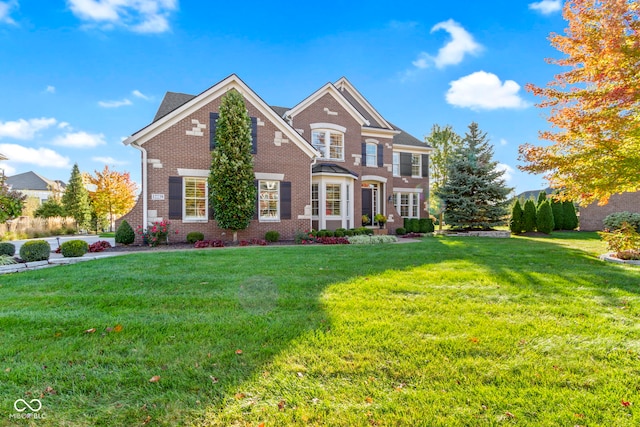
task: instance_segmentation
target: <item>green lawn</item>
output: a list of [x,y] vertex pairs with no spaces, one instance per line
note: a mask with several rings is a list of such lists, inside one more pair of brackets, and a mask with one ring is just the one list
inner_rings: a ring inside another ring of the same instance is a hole
[[[418,243],[371,246],[277,246],[143,253],[0,277],[0,425],[74,426],[165,425],[275,426],[298,425],[335,426],[640,426],[640,268],[604,263],[596,256],[606,250],[595,233],[557,233],[549,238],[480,239],[476,238],[427,238]],[[41,399],[43,420],[17,420],[14,401]]]

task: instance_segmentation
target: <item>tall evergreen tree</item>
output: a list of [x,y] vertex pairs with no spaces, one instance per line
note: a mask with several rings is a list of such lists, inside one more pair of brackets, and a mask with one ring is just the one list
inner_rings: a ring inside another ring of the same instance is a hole
[[573,230],[577,228],[579,224],[578,218],[576,212],[574,203],[570,201],[564,201],[562,204],[563,208],[564,228],[568,230]]
[[460,147],[455,152],[447,172],[447,181],[436,191],[436,195],[442,199],[445,204],[445,219],[455,229],[489,229],[496,226],[505,224],[509,208],[509,202],[507,198],[512,189],[506,186],[503,176],[505,172],[497,169],[497,162],[493,160],[493,147],[489,144],[486,134],[480,131],[477,123],[471,123]]
[[564,213],[563,202],[554,199],[551,204],[552,211],[554,220],[554,230],[561,230],[566,229],[564,217]]
[[77,164],[74,164],[68,184],[62,197],[62,204],[67,215],[71,216],[75,219],[77,228],[89,228],[91,219],[91,210],[88,192],[84,185],[82,177]]
[[525,203],[524,207],[523,220],[523,226],[524,232],[530,232],[535,231],[536,227],[536,207],[534,202],[532,199],[528,199]]
[[547,199],[538,206],[536,217],[536,227],[538,231],[546,234],[550,234],[554,228],[554,220],[552,212],[551,205]]
[[510,227],[511,232],[516,233],[521,233],[524,228],[523,215],[523,211],[520,202],[517,198],[512,209],[512,214],[511,218]]
[[222,97],[219,115],[216,123],[215,148],[212,152],[212,159],[209,180],[210,204],[219,227],[233,231],[233,240],[237,240],[237,231],[248,227],[255,212],[256,194],[253,169],[251,123],[242,95],[235,90],[231,90]]
[[536,205],[537,208],[539,208],[542,203],[547,200],[547,196],[546,191],[543,190],[538,193],[538,197]]

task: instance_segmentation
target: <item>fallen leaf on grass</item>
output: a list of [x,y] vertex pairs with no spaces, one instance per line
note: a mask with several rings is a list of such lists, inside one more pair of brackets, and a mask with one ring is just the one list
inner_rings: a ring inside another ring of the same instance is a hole
[[263,422],[259,424],[258,427],[265,427],[265,423]]
[[88,334],[96,332],[96,328],[91,328],[86,330],[83,332]]
[[122,331],[123,330],[123,326],[120,324],[118,324],[113,328],[114,332],[118,333]]
[[236,400],[240,400],[244,398],[245,396],[245,394],[243,393],[236,393],[234,397],[235,397]]
[[631,404],[631,402],[629,401],[621,400],[621,405],[625,407],[629,407]]
[[151,420],[152,419],[150,415],[148,416],[147,416],[145,420],[144,420],[142,424],[144,425],[148,424]]
[[278,403],[278,407],[279,411],[283,411],[284,410],[286,405],[286,401],[282,400]]
[[373,403],[373,399],[370,397],[366,397],[365,400],[367,403],[371,404]]
[[304,376],[305,375],[301,372],[297,372],[297,376],[300,378],[303,378]]
[[11,368],[7,368],[6,367],[5,372],[7,372],[7,373],[11,371]]
[[237,349],[235,352],[236,355],[240,355],[244,353],[243,352],[241,349]]
[[476,337],[471,337],[470,339],[469,337],[469,341],[471,341],[473,343],[478,343],[479,341],[480,340]]
[[50,386],[48,386],[44,391],[44,393],[50,394],[52,395],[58,393]]
[[505,414],[506,417],[509,418],[516,418],[514,417],[516,416],[508,411],[506,411]]
[[154,383],[158,382],[160,380],[160,376],[156,375],[152,377],[149,380],[149,382]]
[[211,375],[209,377],[213,383],[217,383],[219,381],[218,378]]

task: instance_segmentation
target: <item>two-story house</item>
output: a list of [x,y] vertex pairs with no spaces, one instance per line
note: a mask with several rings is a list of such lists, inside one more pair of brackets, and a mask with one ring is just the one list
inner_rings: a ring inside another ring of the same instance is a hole
[[242,94],[252,123],[254,170],[257,189],[256,214],[249,227],[238,234],[239,239],[262,238],[268,230],[278,231],[283,239],[292,239],[296,231],[311,229],[355,228],[361,226],[363,214],[371,218],[378,212],[389,217],[388,228],[402,227],[402,217],[418,218],[427,216],[428,196],[428,169],[431,147],[386,121],[346,78],[325,85],[292,108],[274,107],[268,105],[236,75],[232,75],[196,96],[169,92],[165,96],[152,123],[127,138],[124,143],[140,151],[142,162],[142,194],[133,210],[124,218],[134,227],[168,218],[184,237],[189,231],[200,231],[209,239],[217,238],[230,239],[224,230],[218,228],[209,207],[207,181],[210,164],[210,151],[215,149],[215,129],[221,97],[229,90],[236,90]]

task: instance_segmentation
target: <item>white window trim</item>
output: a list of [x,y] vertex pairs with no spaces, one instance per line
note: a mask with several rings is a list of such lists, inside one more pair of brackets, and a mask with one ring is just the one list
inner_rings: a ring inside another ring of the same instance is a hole
[[[280,222],[281,208],[281,181],[272,179],[262,179],[258,181],[258,219],[260,223],[269,223]],[[260,214],[260,193],[259,195],[261,183],[266,181],[272,181],[277,183],[277,217],[262,217]]]
[[[392,154],[392,173],[394,177],[400,177],[400,152],[394,151]],[[394,169],[397,165],[397,172],[396,174]],[[397,163],[395,162],[396,158],[397,156]]]
[[[366,167],[378,167],[378,163],[377,159],[378,155],[378,146],[376,142],[370,141],[365,142],[366,145],[364,163]],[[369,160],[368,148],[370,147],[375,147],[374,153],[373,156],[373,163],[369,164],[368,158]]]
[[[421,174],[422,168],[422,157],[421,155],[416,153],[412,153],[412,178],[422,178],[422,172]],[[413,172],[413,156],[417,156],[418,160],[418,170],[419,174],[418,175],[414,175]]]
[[[329,123],[315,123],[310,125],[311,129],[311,141],[313,146],[313,132],[324,132],[325,134],[324,152],[318,149],[314,145],[314,149],[318,150],[322,155],[321,159],[339,162],[344,162],[346,149],[345,146],[345,137],[346,129],[345,127]],[[342,158],[335,158],[329,157],[331,150],[331,135],[332,131],[334,134],[339,133],[342,138]]]
[[[394,189],[394,206],[401,218],[420,218],[420,199],[419,195],[423,191],[413,191],[410,189]],[[402,216],[401,211],[401,197],[403,194],[409,196],[409,206],[408,204],[409,216]],[[417,216],[413,216],[414,207],[417,207]]]
[[[208,182],[204,176],[184,176],[182,183],[182,223],[207,223],[209,215],[209,207],[208,194],[209,196]],[[204,180],[205,184],[205,213],[204,217],[194,217],[188,218],[186,212],[186,183],[189,178],[197,180]]]

